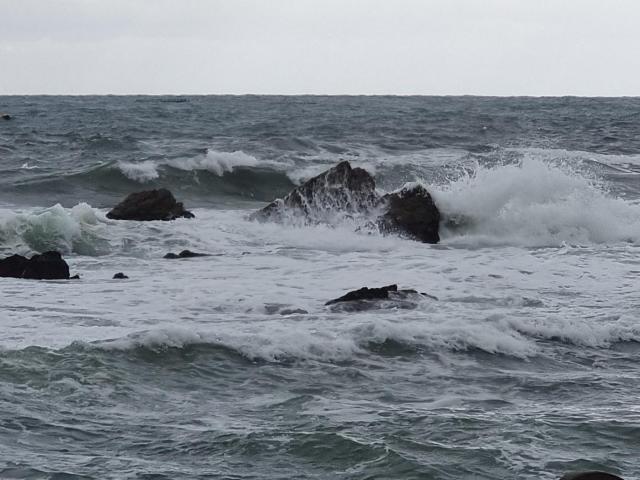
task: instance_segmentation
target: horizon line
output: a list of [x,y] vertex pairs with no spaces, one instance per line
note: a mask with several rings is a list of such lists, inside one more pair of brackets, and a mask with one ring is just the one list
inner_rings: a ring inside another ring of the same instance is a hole
[[56,97],[79,97],[102,96],[125,97],[198,97],[218,96],[239,97],[472,97],[495,98],[640,98],[640,94],[632,94],[612,95],[608,94],[600,95],[558,94],[478,94],[474,93],[460,94],[431,94],[417,93],[413,94],[385,93],[0,93],[0,97],[41,97],[45,96]]

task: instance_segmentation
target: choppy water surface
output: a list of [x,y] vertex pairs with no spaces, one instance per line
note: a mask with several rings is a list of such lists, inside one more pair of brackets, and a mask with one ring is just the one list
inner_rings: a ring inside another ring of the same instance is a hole
[[[640,99],[554,99],[323,97],[0,97],[0,109],[15,117],[0,124],[0,255],[59,249],[82,280],[73,282],[0,279],[0,478],[59,479],[67,478],[406,479],[554,479],[570,469],[605,469],[629,479],[640,478],[640,362]],[[311,227],[248,222],[247,214],[343,158],[372,172],[380,189],[391,190],[416,180],[428,186],[443,214],[442,243],[435,246],[360,232],[347,222]],[[196,219],[171,222],[119,222],[105,219],[107,209],[133,190],[166,186],[196,214]],[[329,310],[323,303],[353,288],[391,284],[431,293],[414,309],[343,313]],[[164,260],[162,255],[187,248],[214,256],[184,260]],[[119,270],[131,277],[123,281],[110,279]]]

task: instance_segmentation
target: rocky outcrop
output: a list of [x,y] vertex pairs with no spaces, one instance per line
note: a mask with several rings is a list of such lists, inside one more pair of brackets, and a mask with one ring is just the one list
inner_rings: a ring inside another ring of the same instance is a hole
[[416,307],[419,301],[429,298],[437,300],[437,298],[424,293],[420,293],[412,289],[398,289],[397,284],[371,288],[365,287],[352,291],[340,297],[326,302],[325,305],[343,311],[358,311],[385,308],[390,308],[411,309]]
[[290,219],[301,220],[305,223],[330,223],[336,216],[351,217],[358,215],[369,217],[366,223],[386,234],[397,234],[427,243],[439,243],[439,232],[440,214],[429,192],[421,185],[406,187],[398,191],[380,197],[376,191],[375,181],[369,173],[360,168],[352,168],[348,161],[343,161],[334,167],[311,179],[295,189],[282,199],[278,199],[250,216],[252,220],[282,222]]
[[282,199],[276,200],[262,209],[254,213],[250,218],[261,221],[281,221],[292,216],[310,223],[321,223],[326,221],[328,216],[333,216],[337,213],[352,214],[361,213],[373,207],[379,200],[375,190],[375,182],[372,176],[362,168],[352,168],[349,162],[343,161],[334,167],[311,179],[295,189]]
[[189,250],[184,250],[179,253],[179,254],[172,253],[168,253],[162,258],[169,259],[173,259],[190,258],[210,256],[210,254],[200,253],[193,252]]
[[573,472],[565,474],[560,480],[623,480],[622,478],[616,475],[610,474],[605,472],[597,471],[584,471],[580,472]]
[[182,217],[187,218],[194,218],[193,214],[185,209],[182,203],[177,201],[169,190],[165,189],[156,189],[148,191],[144,191],[130,194],[120,203],[107,213],[107,218],[118,220],[130,220],[145,221],[160,220],[167,221]]
[[387,204],[386,212],[377,220],[380,230],[387,233],[396,233],[403,234],[420,241],[433,244],[438,243],[440,239],[439,234],[440,213],[428,191],[421,184],[410,187],[406,187],[396,192],[384,196],[382,200]]
[[0,260],[0,277],[6,277],[30,279],[70,279],[69,267],[59,252],[50,251],[44,253],[35,255],[28,259],[20,255],[13,255],[4,259]]

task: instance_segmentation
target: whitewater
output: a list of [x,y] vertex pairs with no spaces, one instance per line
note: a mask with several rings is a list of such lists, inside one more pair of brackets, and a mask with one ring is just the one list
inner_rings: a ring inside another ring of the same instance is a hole
[[[10,112],[14,119],[0,124],[0,256],[59,250],[79,281],[37,281],[0,278],[0,477],[45,479],[126,478],[250,478],[556,479],[569,470],[602,469],[632,480],[640,477],[640,409],[640,294],[640,99],[429,97],[0,97],[0,110]],[[257,223],[248,215],[343,159],[372,173],[382,194],[416,182],[428,188],[442,215],[439,245],[429,245],[368,230],[356,219],[340,215],[321,225]],[[110,221],[105,213],[130,192],[166,186],[197,218],[162,222]],[[395,284],[430,294],[411,307],[348,312],[327,308],[324,303],[356,288]],[[162,256],[187,249],[211,256],[170,261]],[[113,280],[120,271],[130,278]]]

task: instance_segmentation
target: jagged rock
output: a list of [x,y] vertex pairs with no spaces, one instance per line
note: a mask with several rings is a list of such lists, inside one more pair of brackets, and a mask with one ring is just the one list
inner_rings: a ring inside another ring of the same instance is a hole
[[362,168],[352,168],[348,161],[344,161],[311,179],[295,189],[282,199],[277,200],[251,215],[251,219],[262,221],[280,221],[292,215],[313,223],[325,222],[328,216],[332,216],[337,213],[356,214],[372,208],[378,202],[378,197],[375,191],[375,182],[372,176]]
[[437,298],[427,294],[418,292],[412,289],[403,289],[399,290],[396,284],[374,288],[363,287],[357,290],[351,291],[341,297],[329,301],[325,303],[326,306],[337,307],[341,310],[346,311],[359,311],[380,308],[392,308],[411,309],[416,307],[418,302],[425,298],[429,298],[437,300]]
[[11,120],[12,118],[12,116],[8,114],[4,113],[2,114],[0,114],[0,118],[2,118],[4,120]]
[[69,279],[70,277],[68,264],[62,258],[60,252],[50,251],[41,254],[37,254],[28,259],[20,255],[13,255],[4,259],[0,260],[0,277],[8,277],[30,279]]
[[119,273],[114,274],[113,279],[128,279],[129,277],[122,272],[117,272]]
[[168,253],[162,258],[169,259],[192,258],[197,257],[201,257],[210,256],[210,254],[199,253],[193,252],[189,250],[184,250],[179,253],[179,254],[172,253]]
[[423,187],[419,185],[408,187],[381,197],[377,194],[373,177],[362,168],[352,168],[348,161],[343,161],[334,167],[311,179],[295,189],[282,199],[278,199],[250,216],[251,220],[283,222],[290,218],[301,219],[306,223],[331,223],[337,214],[350,217],[361,215],[366,225],[375,227],[385,234],[398,234],[427,243],[438,243],[440,214],[429,192]]
[[623,480],[622,478],[616,475],[610,474],[605,472],[597,471],[585,471],[581,472],[571,472],[564,475],[560,480]]
[[422,242],[435,244],[439,242],[439,232],[440,214],[429,192],[421,184],[410,187],[406,187],[396,192],[384,196],[382,200],[387,204],[387,211],[377,220],[380,230],[387,233],[398,233],[407,235]]
[[120,203],[107,213],[107,218],[118,220],[132,220],[145,221],[160,220],[167,221],[182,217],[187,218],[194,218],[193,214],[185,209],[182,203],[177,201],[169,190],[163,188],[133,193],[129,195]]

